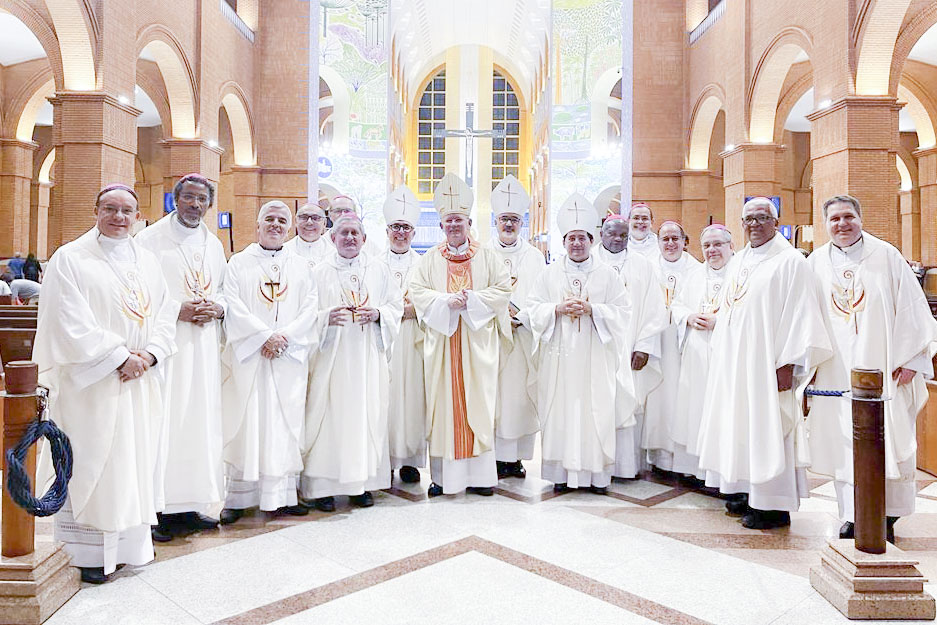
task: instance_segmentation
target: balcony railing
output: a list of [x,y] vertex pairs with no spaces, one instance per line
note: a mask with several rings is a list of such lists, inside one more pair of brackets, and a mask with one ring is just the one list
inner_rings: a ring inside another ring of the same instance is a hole
[[237,14],[234,8],[231,7],[226,0],[219,0],[220,9],[222,13],[235,27],[242,35],[252,43],[254,43],[254,33]]
[[722,17],[726,10],[727,0],[722,0],[712,9],[704,20],[695,28],[688,35],[690,46],[694,43],[713,25]]

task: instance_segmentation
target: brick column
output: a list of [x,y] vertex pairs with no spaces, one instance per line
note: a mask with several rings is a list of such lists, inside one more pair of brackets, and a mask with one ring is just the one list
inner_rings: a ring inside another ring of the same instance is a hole
[[900,245],[901,228],[899,224],[898,201],[899,179],[896,164],[898,134],[898,112],[900,107],[893,96],[848,96],[823,109],[807,115],[811,123],[811,154],[813,158],[813,219],[817,247],[829,239],[822,220],[822,204],[830,196],[847,193],[858,198],[863,205],[863,227],[874,235],[884,239],[895,245]]
[[11,256],[17,251],[22,252],[24,256],[35,249],[30,247],[30,202],[34,155],[39,146],[33,142],[25,142],[13,139],[0,138],[0,221],[4,226],[0,231],[0,255]]
[[[917,219],[918,226],[915,231],[919,234],[918,245],[919,243],[918,255],[911,257],[920,260],[925,266],[932,266],[937,265],[937,148],[914,151],[914,155],[917,159],[919,187],[920,192]],[[902,249],[906,257],[908,253]],[[912,212],[912,224],[914,217]]]
[[681,220],[685,230],[690,236],[689,251],[700,259],[702,257],[698,234],[708,225],[711,212],[709,208],[709,194],[710,174],[709,170],[680,170],[682,203]]
[[[746,196],[773,196],[780,195],[780,182],[781,158],[784,148],[776,144],[742,144],[720,154],[723,158],[723,182],[725,189],[725,214],[726,226],[732,233],[736,249],[741,249],[747,243],[741,225],[741,212]],[[788,211],[793,213],[793,207],[782,207],[782,222],[789,223],[787,216]]]
[[[234,206],[221,208],[232,213],[235,244],[235,252],[240,251],[256,240],[256,221],[259,208],[261,204],[261,167],[242,167],[234,166],[229,174],[233,179]],[[225,236],[221,236],[227,250],[228,246]]]
[[[223,152],[222,148],[210,145],[206,142],[198,139],[190,140],[172,138],[163,141],[164,163],[163,170],[164,174],[163,183],[164,193],[170,193],[177,180],[188,173],[199,173],[213,183],[217,193],[220,176],[220,157]],[[217,231],[217,215],[219,199],[216,192],[216,201],[215,205],[204,218],[204,222],[213,233]],[[161,218],[162,212],[158,215],[148,216],[151,220]],[[163,210],[161,205],[159,211]]]
[[56,151],[56,189],[52,196],[49,218],[49,254],[62,244],[75,239],[94,225],[93,205],[96,195],[104,185],[117,182],[133,186],[137,131],[135,121],[140,111],[103,92],[59,92],[50,100],[53,105],[53,140]]
[[31,185],[30,216],[30,250],[34,251],[39,259],[48,259],[49,255],[48,248],[48,218],[51,195],[54,186],[53,182],[34,182]]

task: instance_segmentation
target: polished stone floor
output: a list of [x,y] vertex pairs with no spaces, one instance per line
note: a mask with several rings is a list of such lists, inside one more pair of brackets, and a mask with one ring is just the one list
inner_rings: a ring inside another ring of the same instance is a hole
[[[467,495],[426,498],[427,474],[420,485],[401,485],[376,494],[374,508],[353,509],[340,497],[338,512],[297,518],[269,518],[259,512],[229,527],[188,536],[157,547],[157,561],[144,567],[122,569],[106,586],[86,586],[47,622],[51,625],[131,624],[136,625],[362,623],[376,624],[513,623],[816,625],[849,622],[812,589],[806,577],[826,542],[838,530],[833,484],[823,478],[811,477],[812,498],[803,502],[789,529],[751,532],[725,513],[722,501],[662,476],[647,474],[638,480],[614,482],[605,496],[579,491],[554,496],[550,484],[537,478],[537,463],[530,462],[526,480],[503,479],[492,498]],[[917,512],[896,524],[897,545],[918,559],[931,593],[937,593],[937,478],[919,473]],[[49,521],[39,521],[37,541],[52,540]]]

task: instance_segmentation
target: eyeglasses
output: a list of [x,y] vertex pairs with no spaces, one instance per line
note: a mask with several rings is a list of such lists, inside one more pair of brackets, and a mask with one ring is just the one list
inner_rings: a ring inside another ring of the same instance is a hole
[[392,231],[400,233],[407,233],[411,232],[414,228],[408,224],[402,223],[393,223],[388,226]]
[[757,215],[750,215],[742,219],[744,224],[750,226],[757,224],[764,224],[775,219],[773,216],[768,214],[759,214]]
[[99,206],[98,210],[110,215],[115,215],[119,214],[125,217],[133,217],[137,212],[137,208],[118,207],[107,205]]
[[309,221],[317,223],[324,221],[325,218],[323,216],[316,214],[303,214],[296,217],[297,222],[304,222]]
[[508,216],[498,216],[498,221],[503,224],[512,224],[516,225],[521,223],[521,219],[516,217]]
[[201,204],[205,204],[209,202],[210,197],[206,194],[197,194],[189,192],[181,193],[179,197],[183,200],[187,202],[191,202],[196,201]]
[[630,217],[631,221],[644,222],[649,222],[651,221],[650,217],[642,215],[634,215]]

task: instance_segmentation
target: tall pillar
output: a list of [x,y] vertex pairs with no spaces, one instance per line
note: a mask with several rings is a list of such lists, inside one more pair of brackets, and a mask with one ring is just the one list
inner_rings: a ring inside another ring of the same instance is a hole
[[49,253],[62,244],[75,239],[89,229],[94,223],[93,210],[94,199],[104,185],[117,182],[133,186],[137,136],[136,119],[140,111],[108,94],[100,92],[58,92],[50,101],[53,105],[53,140],[56,151],[56,191],[52,196],[49,219]]
[[898,130],[898,112],[901,107],[893,96],[846,96],[824,109],[811,113],[807,117],[811,122],[811,154],[813,158],[813,220],[816,240],[815,245],[823,244],[828,238],[822,220],[822,204],[829,197],[846,193],[858,197],[863,207],[863,225],[865,229],[897,246],[900,242],[901,229],[899,224],[898,201],[899,177],[896,165]]
[[[709,224],[710,213],[709,206],[709,190],[710,172],[706,170],[680,170],[682,199],[681,222],[688,233],[698,233]],[[690,239],[689,250],[698,257],[702,256],[699,239],[694,235]]]
[[[223,151],[220,147],[210,145],[205,141],[198,139],[191,140],[171,138],[162,142],[164,154],[164,171],[163,188],[165,194],[171,192],[176,181],[184,175],[192,173],[199,173],[213,183],[217,193],[220,176],[220,157]],[[218,197],[214,207],[205,215],[204,222],[212,232],[216,232],[217,226]],[[157,220],[160,216],[153,215]]]
[[234,252],[240,251],[256,239],[256,220],[261,201],[261,167],[245,167],[233,166],[230,174],[233,178],[233,189],[235,204],[229,209],[232,214],[235,246]]
[[[926,266],[937,265],[937,148],[914,151],[914,155],[917,159],[920,194],[917,219],[917,223],[915,227],[919,240],[919,254],[910,258],[919,260]],[[903,251],[906,257],[909,255]],[[914,218],[912,213],[912,224]]]
[[776,144],[741,144],[720,154],[723,159],[723,183],[725,190],[725,225],[731,232],[737,248],[741,249],[746,243],[741,225],[741,212],[746,197],[755,196],[774,196],[780,194],[780,186],[781,158],[784,148]]
[[30,251],[34,251],[30,246],[30,205],[34,155],[39,146],[33,142],[25,142],[13,139],[0,138],[0,222],[8,226],[0,230],[0,255],[9,256],[18,251],[25,255]]

